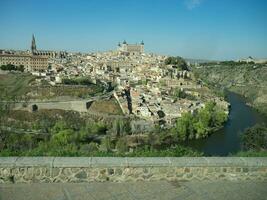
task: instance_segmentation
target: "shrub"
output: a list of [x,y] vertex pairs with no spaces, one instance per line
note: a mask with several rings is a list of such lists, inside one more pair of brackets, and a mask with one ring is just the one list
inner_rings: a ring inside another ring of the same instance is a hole
[[266,151],[267,149],[267,128],[266,126],[257,124],[253,127],[246,129],[242,136],[242,146],[243,150],[262,151]]
[[116,144],[116,149],[117,149],[119,153],[124,153],[128,151],[127,141],[125,137],[121,137],[123,138],[119,138]]

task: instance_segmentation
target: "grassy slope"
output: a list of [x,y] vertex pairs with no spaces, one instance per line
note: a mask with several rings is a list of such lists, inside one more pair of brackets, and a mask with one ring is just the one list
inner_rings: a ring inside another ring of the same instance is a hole
[[28,74],[10,74],[12,73],[5,75],[0,75],[0,87],[1,95],[4,95],[9,97],[18,96],[24,95],[27,91],[29,85],[35,78],[35,77]]
[[123,115],[122,111],[119,105],[115,99],[113,98],[109,100],[103,100],[95,101],[91,106],[89,109],[89,112],[94,112],[103,113],[119,115]]
[[38,86],[30,86],[30,83],[36,78],[33,76],[25,73],[21,74],[14,74],[10,73],[5,75],[0,75],[0,95],[5,96],[9,98],[15,97],[20,97],[27,94],[30,99],[47,99],[54,98],[58,96],[67,96],[79,98],[87,98],[99,94],[103,91],[103,87],[96,85],[91,85],[87,87],[82,87],[76,86],[78,87],[65,86],[61,87],[43,86],[42,87]]
[[[69,86],[55,87],[44,87],[30,86],[30,83],[36,78],[28,74],[14,74],[10,73],[6,75],[0,75],[0,96],[4,96],[7,100],[15,96],[20,97],[27,94],[29,95],[30,99],[48,99],[60,96],[67,96],[79,98],[87,98],[101,93],[103,89],[101,86],[95,85],[91,85],[87,87],[78,87],[80,86],[74,87]],[[109,114],[113,114],[122,115],[122,112],[118,104],[113,98],[109,100],[102,100],[94,102],[90,109],[91,111],[104,113]]]

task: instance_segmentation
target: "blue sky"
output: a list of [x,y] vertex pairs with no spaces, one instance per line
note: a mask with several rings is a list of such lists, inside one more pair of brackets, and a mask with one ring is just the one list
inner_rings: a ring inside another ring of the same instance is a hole
[[11,49],[29,49],[32,33],[36,35],[37,48],[42,49],[77,51],[83,52],[104,51],[116,48],[118,41],[126,40],[130,43],[135,43],[144,40],[146,51],[169,55],[178,55],[190,58],[215,59],[234,59],[251,56],[258,58],[267,58],[267,0],[261,0],[41,0],[0,0],[0,49],[6,48]]

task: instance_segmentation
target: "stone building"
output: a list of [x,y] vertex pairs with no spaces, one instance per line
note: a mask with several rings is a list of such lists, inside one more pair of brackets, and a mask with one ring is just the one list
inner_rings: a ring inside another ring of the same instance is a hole
[[48,67],[48,59],[46,56],[42,56],[25,54],[0,54],[0,66],[2,65],[6,65],[11,64],[17,66],[23,65],[24,66],[26,71],[45,71]]
[[144,44],[143,40],[140,44],[129,44],[124,40],[125,41],[121,44],[120,42],[118,45],[118,49],[119,53],[123,54],[136,55],[144,53]]
[[0,54],[0,66],[2,65],[6,65],[11,64],[17,66],[23,65],[26,71],[43,71],[47,70],[48,66],[48,59],[51,58],[65,58],[66,56],[66,52],[60,51],[49,51],[37,50],[37,48],[35,38],[33,34],[32,38],[31,47],[31,52],[25,53],[17,52],[19,51],[13,52],[9,52],[1,51]]

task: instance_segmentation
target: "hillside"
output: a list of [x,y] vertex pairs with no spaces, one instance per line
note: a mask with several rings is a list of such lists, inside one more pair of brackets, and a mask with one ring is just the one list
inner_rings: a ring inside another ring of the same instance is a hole
[[261,112],[267,115],[267,64],[251,64],[228,62],[222,62],[220,63],[210,63],[202,64],[198,67],[194,69],[195,74],[207,84],[219,87],[224,87],[245,97],[248,103],[249,104]]
[[95,96],[103,92],[103,88],[100,84],[96,85],[97,84],[83,85],[69,85],[63,84],[55,86],[50,85],[45,81],[41,81],[41,79],[32,75],[24,73],[10,73],[6,74],[0,74],[0,98],[15,98],[19,100],[32,99],[54,99],[62,97],[70,99],[77,99],[88,98],[92,96]]

